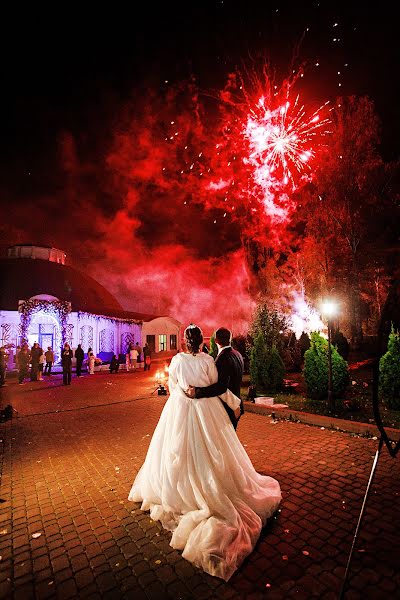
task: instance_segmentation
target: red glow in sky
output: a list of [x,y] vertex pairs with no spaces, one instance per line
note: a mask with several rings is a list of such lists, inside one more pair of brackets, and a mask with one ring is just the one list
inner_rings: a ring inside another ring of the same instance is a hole
[[[0,225],[0,244],[35,243],[64,248],[75,267],[88,271],[111,290],[127,309],[153,313],[166,311],[183,321],[242,321],[255,288],[254,279],[271,277],[257,254],[288,256],[292,248],[299,248],[297,217],[303,218],[295,203],[303,184],[313,177],[324,151],[330,106],[323,104],[328,97],[367,94],[376,101],[383,124],[383,148],[397,161],[398,104],[392,78],[398,63],[397,22],[395,11],[386,6],[381,20],[374,4],[338,6],[338,2],[257,3],[257,10],[249,3],[196,3],[196,15],[167,3],[155,12],[150,2],[140,8],[148,14],[134,25],[116,9],[103,12],[104,27],[93,27],[93,16],[72,24],[74,43],[69,45],[70,23],[51,28],[37,18],[33,29],[28,16],[19,15],[3,35],[5,52],[14,48],[3,70],[3,169],[1,185],[4,218]],[[285,70],[290,81],[280,79]]]
[[[250,97],[239,77],[231,75],[225,88],[215,99],[212,107],[207,108],[194,83],[166,85],[164,91],[149,89],[123,111],[115,128],[113,144],[103,158],[104,162],[84,162],[79,152],[78,141],[70,134],[60,137],[59,155],[62,178],[60,185],[69,216],[67,221],[53,224],[50,241],[43,238],[44,243],[62,247],[79,268],[90,268],[90,273],[109,289],[128,310],[158,314],[169,314],[185,323],[194,321],[209,330],[222,325],[233,327],[237,333],[245,332],[255,302],[250,292],[252,272],[247,262],[243,244],[246,238],[278,246],[287,235],[286,230],[294,205],[291,193],[294,186],[300,186],[316,159],[320,133],[324,130],[326,117],[319,112],[307,111],[296,98],[292,105],[284,85],[279,96],[258,84]],[[41,226],[52,200],[50,196],[35,203],[37,219],[33,224],[24,210],[17,214],[13,242],[24,241],[23,230],[30,231],[30,238],[40,243],[43,230]],[[101,188],[108,195],[100,202],[98,192]]]
[[[171,314],[183,322],[196,322],[209,330],[224,323],[242,333],[251,317],[254,300],[249,293],[251,275],[242,246],[245,236],[281,245],[295,205],[291,194],[312,177],[312,166],[328,122],[324,112],[325,106],[310,112],[301,104],[298,95],[291,104],[288,84],[279,92],[258,95],[254,104],[240,81],[230,78],[227,89],[219,96],[217,125],[209,121],[198,96],[189,89],[170,87],[163,101],[148,102],[140,120],[136,118],[117,134],[115,146],[107,161],[124,192],[124,202],[114,221],[103,225],[108,242],[106,253],[110,285],[128,308],[145,311],[151,305],[153,312]],[[115,247],[122,244],[125,251],[116,253]],[[125,265],[123,269],[116,267],[116,255],[119,265]],[[226,290],[233,292],[227,300]]]

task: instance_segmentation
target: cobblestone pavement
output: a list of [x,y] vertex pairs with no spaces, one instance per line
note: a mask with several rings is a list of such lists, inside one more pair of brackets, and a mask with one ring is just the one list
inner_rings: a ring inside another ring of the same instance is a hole
[[[337,599],[377,444],[376,440],[352,436],[346,433],[284,421],[273,423],[269,417],[249,413],[244,415],[238,428],[238,434],[257,470],[277,478],[282,485],[283,499],[279,516],[268,524],[252,554],[228,583],[208,575],[191,565],[169,546],[170,534],[126,498],[143,459],[166,398],[152,393],[156,387],[148,374],[141,373],[112,375],[101,373],[72,380],[72,386],[61,386],[61,376],[55,374],[50,381],[29,383],[19,386],[10,379],[0,393],[2,407],[11,402],[19,415],[1,425],[2,453],[2,476],[0,512],[0,598],[28,599],[32,598],[179,599]],[[351,569],[346,599],[399,598],[400,589],[399,463],[384,450],[381,455]]]

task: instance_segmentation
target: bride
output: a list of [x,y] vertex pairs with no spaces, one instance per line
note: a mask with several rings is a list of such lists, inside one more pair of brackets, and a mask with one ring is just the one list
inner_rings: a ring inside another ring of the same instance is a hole
[[171,547],[182,551],[183,557],[208,573],[228,581],[254,547],[265,522],[277,509],[281,500],[280,485],[275,479],[257,473],[240,441],[222,404],[221,399],[235,411],[241,402],[229,389],[220,397],[191,399],[183,392],[191,386],[204,387],[217,382],[218,374],[213,358],[200,350],[203,340],[201,329],[191,324],[184,333],[187,352],[181,352],[172,358],[169,371],[169,396],[151,440],[145,461],[134,482],[129,495],[129,500],[142,503],[141,510],[150,510],[151,519],[160,521],[164,528],[172,532]]

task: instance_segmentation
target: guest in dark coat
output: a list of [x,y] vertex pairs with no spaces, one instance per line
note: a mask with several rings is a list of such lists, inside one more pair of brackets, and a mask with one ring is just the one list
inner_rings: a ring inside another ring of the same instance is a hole
[[31,358],[28,349],[27,345],[23,345],[16,355],[17,366],[18,368],[18,380],[19,384],[23,384],[25,379],[28,374],[28,369]]
[[38,379],[39,367],[39,361],[41,354],[42,356],[43,351],[42,349],[37,342],[34,342],[33,346],[32,346],[30,355],[31,357],[31,371],[30,375],[31,381],[37,381]]
[[79,343],[75,351],[76,365],[76,373],[77,377],[81,376],[83,360],[84,360],[84,352],[80,344]]
[[137,351],[138,352],[137,363],[141,363],[142,362],[142,358],[143,350],[141,346],[140,346],[138,342],[136,342],[135,348]]
[[44,370],[44,374],[50,376],[53,363],[54,363],[54,353],[51,347],[49,346],[47,351],[45,355],[46,362]]
[[146,342],[143,348],[144,362],[144,371],[148,370],[149,371],[150,370],[151,362],[151,352],[150,348]]
[[118,359],[116,355],[114,354],[112,359],[111,360],[109,370],[110,368],[110,373],[118,373],[120,364]]
[[71,385],[72,368],[72,364],[73,352],[68,343],[65,343],[62,351],[61,358],[63,373],[63,385]]

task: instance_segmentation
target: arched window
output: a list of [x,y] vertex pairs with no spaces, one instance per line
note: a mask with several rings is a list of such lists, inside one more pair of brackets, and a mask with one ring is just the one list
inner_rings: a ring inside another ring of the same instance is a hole
[[100,331],[99,338],[99,352],[114,352],[114,331],[111,329],[104,329]]
[[121,335],[121,351],[122,353],[126,353],[130,343],[135,343],[135,338],[133,334],[129,332],[126,332]]
[[88,325],[85,325],[80,328],[80,342],[82,347],[86,352],[89,347],[93,347],[93,327]]

